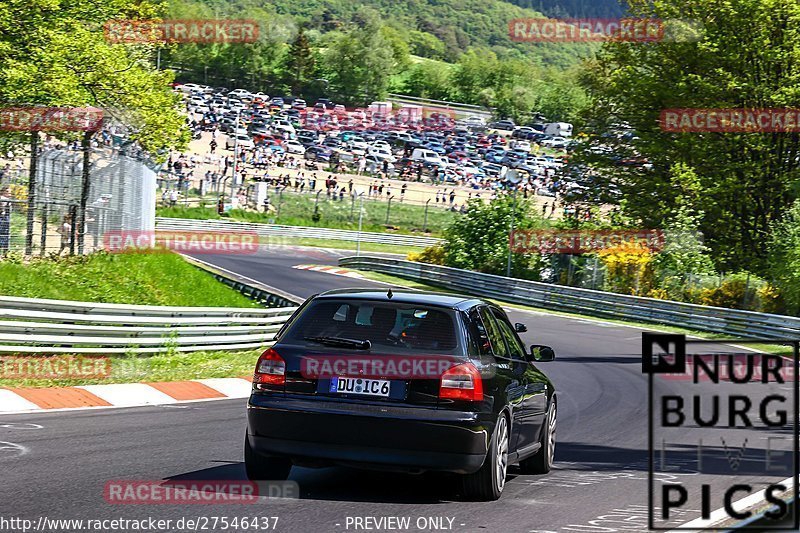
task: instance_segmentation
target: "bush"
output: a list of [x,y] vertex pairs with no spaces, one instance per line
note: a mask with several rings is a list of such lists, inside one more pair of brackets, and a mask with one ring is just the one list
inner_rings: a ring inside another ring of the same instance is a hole
[[699,297],[699,304],[703,305],[728,308],[733,309],[745,309],[747,304],[748,296],[752,292],[748,287],[746,280],[737,276],[723,281],[719,287],[707,288],[701,291]]
[[[446,241],[444,245],[445,264],[452,267],[505,276],[507,269],[509,246],[509,232],[512,220],[516,229],[521,230],[536,228],[543,225],[540,215],[531,206],[530,201],[519,196],[515,199],[512,195],[502,194],[498,198],[486,203],[476,200],[468,201],[466,213],[455,220],[445,233]],[[540,278],[541,256],[533,253],[512,253],[511,272],[513,277],[535,280]]]
[[757,295],[759,303],[759,310],[766,313],[779,314],[785,313],[786,309],[786,305],[782,295],[777,287],[769,283],[766,283],[757,290]]
[[606,290],[619,293],[641,296],[647,295],[653,287],[653,252],[643,243],[631,241],[598,251],[598,255],[606,268],[606,275],[605,280]]
[[797,315],[800,311],[800,201],[796,201],[781,221],[773,225],[768,247],[768,272],[773,284],[782,296],[781,300],[786,309],[792,314]]
[[437,265],[445,265],[445,251],[443,245],[435,245],[426,248],[422,251],[418,253],[412,252],[407,255],[407,260]]

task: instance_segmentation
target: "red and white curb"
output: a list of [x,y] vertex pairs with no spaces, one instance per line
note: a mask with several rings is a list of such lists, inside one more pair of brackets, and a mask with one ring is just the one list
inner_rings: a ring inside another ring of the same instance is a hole
[[58,410],[89,409],[173,404],[199,401],[246,398],[250,395],[252,385],[250,379],[238,378],[212,378],[189,381],[93,385],[66,387],[28,388],[0,388],[0,414],[42,412]]
[[317,265],[309,264],[302,264],[293,266],[294,269],[306,270],[326,273],[359,279],[363,279],[364,276],[355,271],[334,266]]

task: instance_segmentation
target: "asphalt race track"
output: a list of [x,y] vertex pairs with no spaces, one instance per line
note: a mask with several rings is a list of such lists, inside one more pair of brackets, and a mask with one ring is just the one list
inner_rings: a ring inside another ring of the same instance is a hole
[[[641,372],[641,330],[607,323],[510,310],[512,320],[527,323],[530,332],[521,335],[526,343],[553,345],[558,360],[540,366],[554,382],[560,395],[556,469],[548,476],[521,476],[513,469],[502,499],[493,503],[459,502],[447,478],[366,472],[339,468],[316,469],[294,468],[291,479],[300,484],[300,500],[263,500],[251,505],[108,505],[103,498],[103,487],[109,480],[217,480],[244,479],[242,448],[245,425],[245,400],[228,400],[171,406],[0,416],[0,469],[3,480],[0,490],[0,516],[64,518],[170,518],[279,516],[276,531],[310,532],[388,530],[368,521],[372,529],[355,528],[354,517],[411,517],[409,531],[433,530],[432,524],[417,519],[442,518],[444,527],[453,531],[524,532],[588,532],[647,531],[647,379]],[[298,264],[333,264],[344,253],[295,248],[289,253],[275,248],[249,256],[201,256],[197,257],[304,298],[330,288],[385,285],[319,272],[293,269]],[[697,504],[668,525],[675,526],[700,516]],[[741,473],[721,470],[713,482],[729,484]],[[673,478],[691,477],[691,473],[678,471]],[[710,508],[721,508],[721,500],[715,499]],[[708,442],[713,442],[715,429],[709,429]]]

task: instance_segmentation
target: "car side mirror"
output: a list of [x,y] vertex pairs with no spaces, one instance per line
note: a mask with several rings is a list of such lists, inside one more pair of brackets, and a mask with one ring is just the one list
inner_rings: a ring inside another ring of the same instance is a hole
[[555,360],[555,352],[551,347],[542,345],[531,345],[530,350],[530,355],[529,362],[549,362]]
[[514,326],[515,331],[519,333],[527,332],[527,327],[525,324],[519,323],[515,323]]

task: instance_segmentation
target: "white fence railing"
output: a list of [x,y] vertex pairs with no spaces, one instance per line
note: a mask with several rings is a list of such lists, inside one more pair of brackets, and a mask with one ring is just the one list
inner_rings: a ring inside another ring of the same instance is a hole
[[338,240],[356,242],[356,241],[381,244],[426,247],[440,243],[441,239],[430,237],[385,233],[363,232],[337,229],[240,222],[216,219],[210,220],[180,219],[156,217],[156,230],[167,231],[184,231],[253,232],[261,237],[308,238]]
[[351,268],[369,270],[429,283],[468,294],[559,311],[579,313],[588,315],[683,327],[694,330],[711,332],[745,338],[772,339],[796,338],[800,333],[800,317],[794,317],[706,306],[535,282],[415,262],[375,257],[360,256],[341,258],[338,264]]

